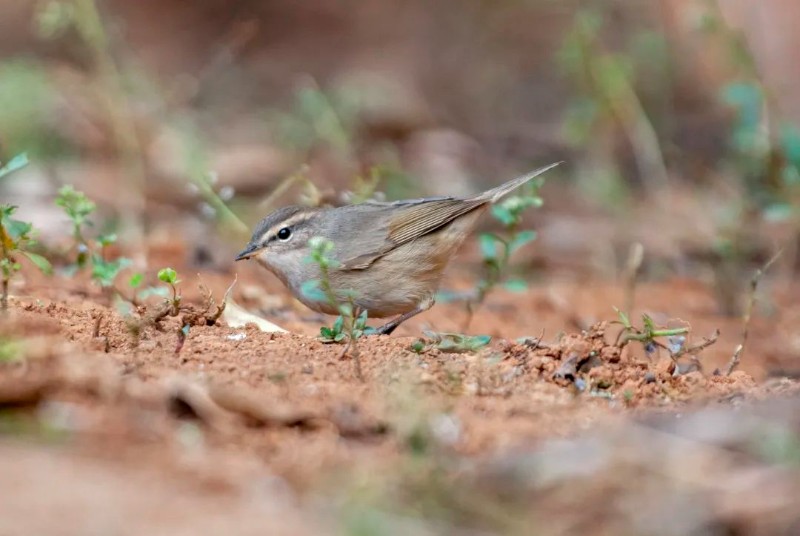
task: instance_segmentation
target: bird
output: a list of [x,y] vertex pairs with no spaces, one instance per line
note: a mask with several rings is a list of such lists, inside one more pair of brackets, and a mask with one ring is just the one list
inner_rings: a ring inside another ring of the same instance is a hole
[[[394,317],[374,331],[379,334],[390,334],[405,321],[433,307],[444,270],[488,207],[509,193],[561,163],[556,161],[478,194],[464,197],[443,196],[385,202],[371,201],[331,208],[299,206],[295,205],[279,208],[262,219],[255,227],[250,240],[234,260],[253,259],[277,277],[299,301],[316,312],[333,315],[341,314],[338,300],[348,300],[359,311],[366,311],[370,318]],[[318,263],[309,262],[314,237],[320,237],[331,243],[330,264],[326,270],[328,282],[336,300],[327,299],[306,290],[309,281],[319,281],[324,274]]]

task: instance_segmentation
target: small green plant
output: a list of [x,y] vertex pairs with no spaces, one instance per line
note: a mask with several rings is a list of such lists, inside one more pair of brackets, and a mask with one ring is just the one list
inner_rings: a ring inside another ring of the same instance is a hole
[[506,289],[517,292],[527,289],[526,281],[519,279],[506,279],[511,257],[517,250],[536,239],[536,232],[532,230],[520,230],[520,226],[525,212],[531,208],[538,208],[544,204],[539,192],[544,182],[544,178],[536,178],[528,184],[526,192],[509,197],[492,207],[491,212],[494,218],[500,222],[502,229],[499,233],[481,233],[479,238],[484,274],[482,278],[477,284],[472,298],[466,302],[468,316],[463,330],[468,329],[475,311],[485,300],[487,296],[497,285],[502,284]]
[[130,298],[123,297],[124,301],[135,306],[140,304],[145,300],[151,296],[157,296],[163,298],[168,298],[170,294],[170,289],[162,286],[148,286],[143,288],[144,280],[144,276],[141,272],[136,272],[128,279],[127,286],[131,294]]
[[109,258],[108,251],[109,247],[117,242],[117,235],[113,233],[100,234],[93,241],[87,237],[87,228],[93,225],[90,216],[96,211],[96,204],[87,197],[83,192],[76,190],[70,185],[65,185],[60,189],[55,201],[56,205],[62,208],[69,219],[71,224],[71,233],[74,241],[75,261],[64,270],[67,275],[74,275],[77,271],[91,267],[91,279],[105,289],[112,289],[119,274],[126,268],[131,265],[131,261],[125,257]]
[[177,286],[180,282],[177,272],[173,269],[169,267],[159,270],[158,275],[157,274],[159,280],[168,285],[171,291],[171,298],[169,299],[172,309],[172,316],[177,315],[181,304],[181,295]]
[[320,269],[320,279],[306,281],[300,291],[308,298],[315,301],[326,302],[340,313],[332,327],[323,326],[320,330],[320,340],[325,343],[347,343],[342,355],[349,353],[354,357],[357,376],[362,377],[359,358],[359,354],[356,341],[371,330],[366,324],[368,316],[367,310],[359,311],[354,302],[355,294],[353,290],[333,289],[330,277],[330,269],[336,267],[338,262],[329,255],[335,246],[331,241],[321,237],[313,237],[309,242],[311,253],[305,262],[316,264]]
[[[52,272],[52,268],[48,260],[39,255],[28,250],[36,242],[32,239],[33,227],[31,223],[17,220],[12,217],[18,207],[3,203],[0,207],[0,251],[2,255],[0,259],[0,272],[2,272],[2,295],[0,295],[0,308],[6,311],[8,303],[8,289],[9,283],[14,274],[22,269],[16,258],[16,254],[20,253],[29,258],[39,269],[48,274]],[[27,154],[23,153],[16,156],[0,168],[0,179],[24,167],[28,164]]]
[[[320,341],[326,343],[338,343],[343,341],[351,335],[345,328],[344,316],[339,315],[331,327],[324,326],[320,328]],[[355,320],[352,332],[352,336],[356,339],[360,338],[368,328],[366,325],[367,317],[367,311],[362,311]]]
[[433,348],[445,353],[467,353],[474,352],[488,345],[491,341],[492,337],[488,335],[479,335],[471,336],[458,333],[435,332],[424,330],[425,339],[421,338],[414,341],[411,345],[410,349],[416,353],[422,353],[429,348]]
[[[648,355],[653,353],[658,348],[666,349],[673,355],[681,352],[686,342],[686,338],[690,331],[690,327],[670,328],[658,328],[652,318],[646,314],[642,315],[643,328],[634,327],[626,313],[614,307],[620,320],[614,322],[622,325],[623,329],[617,337],[617,346],[622,347],[632,341],[638,341],[643,345]],[[669,347],[657,339],[669,337]]]
[[0,253],[0,270],[2,274],[2,294],[0,298],[0,308],[6,311],[8,304],[8,288],[11,278],[22,269],[16,258],[17,253],[24,255],[42,271],[49,274],[52,270],[49,260],[28,250],[35,242],[32,238],[33,227],[31,223],[17,220],[12,217],[17,207],[10,205],[0,205]]
[[82,192],[75,190],[73,186],[69,185],[65,185],[59,191],[54,203],[63,209],[72,224],[72,235],[75,240],[79,254],[77,262],[80,269],[84,266],[88,259],[86,254],[88,249],[87,241],[84,235],[84,228],[93,225],[89,217],[96,209],[96,204],[92,201]]

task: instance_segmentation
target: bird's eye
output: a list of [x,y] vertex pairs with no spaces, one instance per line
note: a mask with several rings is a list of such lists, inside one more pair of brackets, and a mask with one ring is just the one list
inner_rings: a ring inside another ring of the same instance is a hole
[[291,231],[288,227],[284,227],[279,230],[277,234],[277,237],[279,240],[286,241],[291,237]]

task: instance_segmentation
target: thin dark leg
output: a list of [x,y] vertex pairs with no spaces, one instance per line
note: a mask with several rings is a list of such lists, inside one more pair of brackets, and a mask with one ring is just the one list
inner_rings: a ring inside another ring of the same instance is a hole
[[422,303],[416,308],[393,319],[375,330],[375,333],[381,335],[389,335],[401,324],[407,320],[429,309],[434,305],[434,301],[432,299]]

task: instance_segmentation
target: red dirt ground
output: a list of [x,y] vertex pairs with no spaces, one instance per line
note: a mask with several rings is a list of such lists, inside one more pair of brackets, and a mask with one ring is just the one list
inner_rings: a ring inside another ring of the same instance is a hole
[[[647,356],[637,342],[618,348],[612,306],[623,302],[621,286],[613,283],[553,281],[517,295],[498,290],[473,319],[470,332],[493,335],[492,344],[476,353],[413,352],[409,347],[426,325],[440,331],[461,331],[464,317],[462,305],[446,302],[402,326],[394,336],[369,337],[358,343],[363,380],[358,378],[354,359],[342,356],[342,346],[321,344],[313,337],[323,320],[296,306],[268,275],[249,265],[241,268],[233,300],[294,333],[263,333],[255,327],[193,326],[178,354],[179,319],[170,317],[134,336],[124,318],[94,288],[71,280],[34,278],[17,288],[0,335],[19,337],[22,359],[0,364],[0,433],[0,468],[15,490],[0,521],[0,534],[52,533],[66,521],[69,534],[100,532],[193,534],[222,532],[306,534],[341,533],[348,524],[348,501],[375,474],[387,475],[382,485],[407,476],[409,458],[419,452],[475,461],[507,456],[562,438],[601,431],[659,411],[675,415],[705,407],[730,407],[798,391],[794,381],[769,378],[796,349],[791,327],[800,310],[790,292],[774,298],[771,316],[755,315],[740,369],[728,376],[720,375],[741,338],[741,319],[718,316],[712,292],[697,282],[678,280],[638,285],[635,318],[647,311],[660,325],[678,317],[691,324],[690,346],[720,329],[719,341],[697,354],[698,370],[679,375],[668,355]],[[206,272],[201,278],[219,298],[232,279],[232,273]],[[200,303],[196,276],[182,282],[185,303]],[[32,516],[33,503],[48,508],[48,518]],[[320,496],[328,498],[325,506],[314,503]]]

